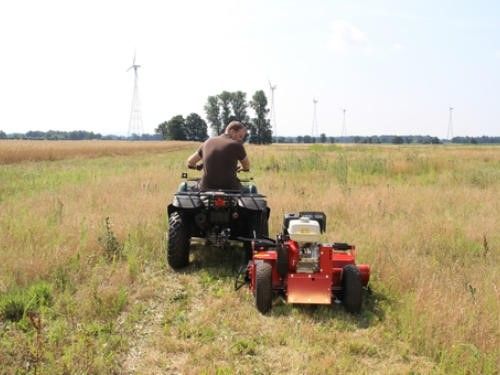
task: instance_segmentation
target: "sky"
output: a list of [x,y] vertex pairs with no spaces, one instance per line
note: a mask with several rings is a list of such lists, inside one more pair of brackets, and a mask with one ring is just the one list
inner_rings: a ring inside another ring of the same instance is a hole
[[0,2],[0,129],[7,133],[35,130],[85,130],[107,134],[127,135],[134,83],[133,71],[127,71],[136,53],[139,89],[144,133],[152,133],[159,124],[178,114],[186,116],[193,112],[205,117],[204,107],[208,96],[227,91],[243,90],[249,99],[257,90],[264,90],[270,100],[269,80],[276,85],[275,95],[276,135],[311,135],[313,120],[313,97],[318,100],[316,109],[318,132],[333,136],[342,135],[343,107],[346,111],[346,135],[429,135],[445,138],[448,132],[449,108],[453,107],[453,136],[500,136],[500,2],[483,0],[400,1],[396,0],[265,1],[261,0],[109,1],[18,0]]

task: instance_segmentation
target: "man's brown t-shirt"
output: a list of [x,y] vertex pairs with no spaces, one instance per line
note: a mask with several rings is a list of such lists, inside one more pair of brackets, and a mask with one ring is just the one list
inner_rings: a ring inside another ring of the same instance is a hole
[[203,158],[203,175],[201,181],[200,189],[204,191],[214,189],[232,189],[237,190],[241,189],[241,185],[236,175],[237,166],[237,162],[242,160],[247,156],[243,144],[232,139],[227,135],[224,134],[219,136],[211,138],[204,142],[198,151],[199,156]]

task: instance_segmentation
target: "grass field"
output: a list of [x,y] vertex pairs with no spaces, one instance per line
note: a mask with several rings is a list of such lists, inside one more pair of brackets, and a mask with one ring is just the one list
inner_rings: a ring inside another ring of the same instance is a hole
[[271,210],[270,233],[278,233],[284,212],[312,209],[327,213],[326,240],[356,243],[360,261],[372,264],[371,294],[367,294],[363,312],[355,317],[345,313],[341,307],[290,306],[278,301],[269,316],[259,315],[246,288],[234,292],[232,257],[215,249],[194,248],[191,265],[183,272],[173,272],[164,262],[165,209],[177,187],[186,157],[197,147],[195,143],[145,142],[0,142],[0,373],[135,373],[146,374],[171,373],[267,373],[494,374],[499,372],[500,344],[500,146],[376,146],[300,145],[246,146],[252,162],[252,174],[261,192],[267,195]]

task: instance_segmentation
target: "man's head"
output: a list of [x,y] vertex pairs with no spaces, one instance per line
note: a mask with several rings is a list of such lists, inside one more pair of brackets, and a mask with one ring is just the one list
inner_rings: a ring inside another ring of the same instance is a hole
[[229,136],[230,138],[239,142],[243,142],[247,133],[247,129],[246,128],[241,122],[237,121],[231,121],[227,126],[225,130],[225,134]]

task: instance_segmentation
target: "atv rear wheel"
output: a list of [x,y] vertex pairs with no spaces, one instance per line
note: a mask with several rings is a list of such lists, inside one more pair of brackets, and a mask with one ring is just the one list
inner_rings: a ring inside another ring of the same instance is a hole
[[272,268],[270,264],[265,262],[258,262],[256,265],[256,275],[255,296],[256,306],[259,311],[264,314],[271,310],[272,302]]
[[343,267],[342,284],[342,290],[343,294],[342,301],[346,310],[350,313],[359,313],[361,309],[362,303],[362,284],[360,274],[358,269],[355,265],[351,264]]
[[189,264],[190,236],[189,228],[185,216],[178,212],[175,212],[170,215],[169,222],[168,242],[167,249],[167,260],[169,265],[174,269],[179,269],[185,267]]

